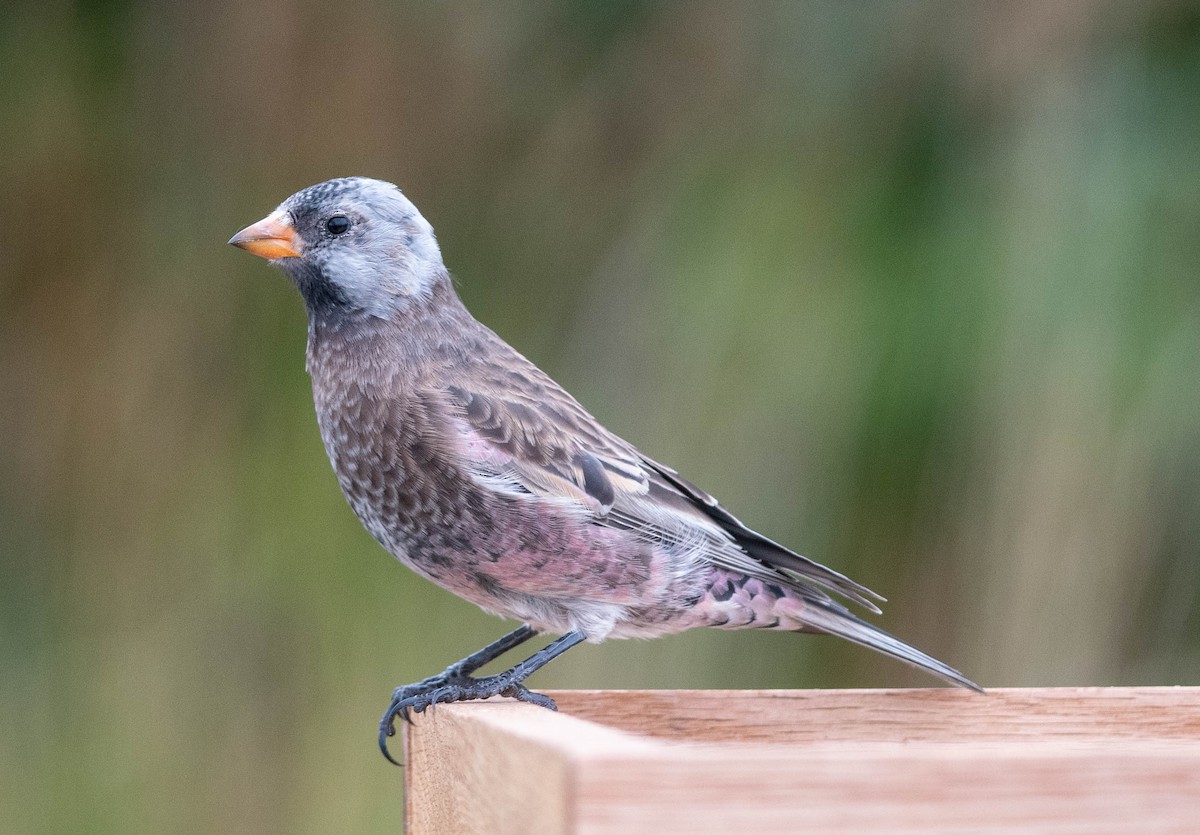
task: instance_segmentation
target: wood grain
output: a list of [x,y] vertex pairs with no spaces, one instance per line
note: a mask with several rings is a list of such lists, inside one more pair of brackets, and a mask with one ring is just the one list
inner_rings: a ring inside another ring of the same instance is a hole
[[764,742],[790,744],[823,741],[911,741],[1014,740],[1021,737],[1110,740],[1121,737],[1200,740],[1200,688],[998,688],[981,695],[960,689],[852,690],[641,691],[549,691],[564,713],[611,727],[667,739],[718,742]]
[[952,690],[841,691],[568,691],[556,692],[560,714],[508,701],[442,706],[418,718],[406,737],[409,832],[497,833],[848,832],[1194,832],[1200,812],[1200,688],[1004,689],[983,696]]

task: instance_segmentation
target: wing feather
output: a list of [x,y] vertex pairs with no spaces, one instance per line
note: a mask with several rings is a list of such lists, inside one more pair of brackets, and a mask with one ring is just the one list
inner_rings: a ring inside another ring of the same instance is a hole
[[832,591],[878,613],[874,601],[883,598],[841,574],[796,553],[746,527],[708,494],[670,469],[640,454],[635,448],[605,430],[565,392],[538,371],[538,400],[515,389],[492,391],[451,386],[445,389],[451,416],[458,426],[459,450],[468,471],[480,483],[498,492],[562,502],[602,524],[630,531],[643,540],[669,548],[685,559],[701,560],[768,581],[788,585],[823,603],[832,601],[824,590]]

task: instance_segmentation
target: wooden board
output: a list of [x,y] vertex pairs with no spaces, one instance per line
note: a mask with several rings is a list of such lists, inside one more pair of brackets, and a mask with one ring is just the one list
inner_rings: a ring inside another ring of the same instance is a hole
[[472,833],[875,832],[1200,832],[1200,688],[997,689],[984,695],[949,689],[869,691],[555,691],[559,713],[505,700],[436,707],[405,730],[407,815],[410,833]]

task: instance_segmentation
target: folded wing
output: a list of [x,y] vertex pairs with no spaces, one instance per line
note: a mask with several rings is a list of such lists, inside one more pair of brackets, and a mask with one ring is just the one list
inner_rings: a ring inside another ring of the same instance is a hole
[[469,473],[482,485],[497,492],[563,503],[566,508],[588,515],[593,523],[627,530],[645,541],[675,551],[681,559],[703,561],[796,589],[814,603],[832,603],[828,590],[879,613],[871,598],[884,599],[841,574],[796,553],[746,527],[712,497],[670,469],[640,454],[635,448],[603,429],[578,403],[546,378],[537,381],[537,397],[517,389],[491,390],[450,387],[445,390],[449,412],[456,429],[458,450]]

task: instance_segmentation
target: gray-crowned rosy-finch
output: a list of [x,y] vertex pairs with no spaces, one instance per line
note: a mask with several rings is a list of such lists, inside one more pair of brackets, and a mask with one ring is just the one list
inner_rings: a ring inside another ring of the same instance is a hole
[[[431,226],[395,185],[365,177],[330,180],[295,193],[266,218],[239,232],[229,243],[270,260],[290,275],[305,300],[309,321],[307,359],[321,435],[342,490],[364,526],[397,559],[425,578],[489,611],[526,624],[430,679],[396,689],[380,724],[379,743],[385,755],[395,719],[435,703],[505,695],[553,708],[550,698],[526,690],[522,681],[553,658],[582,641],[654,636],[697,627],[757,628],[836,635],[899,659],[962,686],[979,689],[958,672],[850,613],[830,592],[877,612],[873,591],[748,529],[709,495],[605,429],[574,398],[468,312],[454,291]],[[472,672],[543,630],[562,636],[504,673],[476,678]]]

